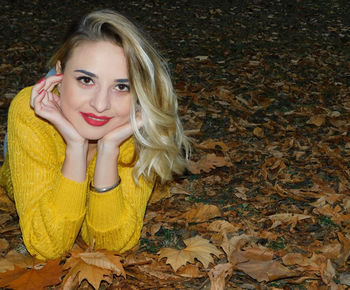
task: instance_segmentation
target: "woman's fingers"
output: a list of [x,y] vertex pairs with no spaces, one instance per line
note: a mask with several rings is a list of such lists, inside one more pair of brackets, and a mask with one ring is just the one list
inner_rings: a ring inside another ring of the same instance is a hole
[[[51,93],[55,86],[61,82],[63,77],[63,74],[59,74],[61,75],[52,76],[47,78],[48,79],[43,78],[43,79],[39,81],[39,83],[34,86],[33,87],[31,95],[30,105],[34,108],[35,100],[39,95],[42,91],[49,92]],[[43,100],[43,98],[40,99]]]
[[36,85],[33,86],[31,94],[30,105],[32,107],[34,107],[34,101],[37,96],[43,91],[45,84],[45,78],[41,79]]
[[59,74],[59,75],[48,77],[45,82],[44,90],[51,92],[54,88],[55,86],[61,82],[63,78],[63,74]]
[[43,99],[44,99],[46,95],[46,91],[45,90],[41,90],[41,92],[33,99],[33,103],[32,107],[34,108],[35,112],[38,112],[40,105],[41,104],[43,103]]

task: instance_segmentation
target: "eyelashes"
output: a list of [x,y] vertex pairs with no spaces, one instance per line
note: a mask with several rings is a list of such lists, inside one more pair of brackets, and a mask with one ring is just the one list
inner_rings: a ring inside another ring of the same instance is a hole
[[[85,76],[81,76],[76,78],[79,83],[85,86],[90,86],[94,85],[94,82],[92,78]],[[130,90],[130,86],[126,84],[117,84],[116,83],[115,88],[118,92],[129,92]]]

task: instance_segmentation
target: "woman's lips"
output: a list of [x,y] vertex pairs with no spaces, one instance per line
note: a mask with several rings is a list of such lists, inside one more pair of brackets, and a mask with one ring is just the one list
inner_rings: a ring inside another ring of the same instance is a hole
[[92,126],[102,126],[109,122],[111,118],[110,117],[102,116],[98,116],[91,113],[86,113],[80,112],[82,116],[87,123]]

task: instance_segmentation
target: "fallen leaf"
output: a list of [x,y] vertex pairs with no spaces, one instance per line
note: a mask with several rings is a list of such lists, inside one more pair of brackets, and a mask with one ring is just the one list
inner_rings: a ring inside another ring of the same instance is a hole
[[311,216],[309,215],[290,213],[284,213],[280,214],[277,214],[269,216],[268,219],[270,219],[273,223],[270,228],[271,229],[275,228],[280,225],[285,224],[289,224],[291,225],[290,230],[292,232],[297,223],[302,220],[307,219],[315,219]]
[[170,188],[170,184],[162,185],[160,183],[156,183],[156,184],[151,195],[148,203],[151,204],[155,203],[163,199],[168,198],[171,196]]
[[240,249],[251,240],[251,237],[247,235],[243,234],[244,235],[236,236],[233,237],[229,239],[228,240],[226,235],[224,236],[224,240],[221,246],[227,256],[228,261],[234,264],[241,261],[245,261],[248,260],[244,257],[243,256],[243,260],[238,259],[238,257],[237,253],[239,253]]
[[18,253],[18,252],[14,250],[10,250],[4,258],[0,258],[0,273],[5,272],[9,270],[14,270],[16,265],[19,268],[23,268],[28,266],[32,266],[34,262],[34,259],[30,256]]
[[319,115],[314,115],[316,116],[312,116],[307,122],[307,124],[311,124],[315,125],[319,127],[323,124],[325,120],[325,116]]
[[16,209],[14,203],[8,196],[6,190],[2,187],[0,187],[0,210],[6,213],[16,214]]
[[244,272],[253,278],[260,282],[265,281],[267,282],[288,277],[292,277],[297,275],[297,272],[290,270],[282,265],[278,262],[273,260],[267,261],[258,261],[253,260],[235,265],[235,268],[239,270]]
[[199,174],[201,171],[208,172],[218,167],[222,167],[226,166],[228,167],[232,166],[232,162],[228,161],[227,161],[225,157],[216,156],[215,154],[207,154],[207,155],[203,157],[198,161],[196,162],[190,161],[189,166],[189,171],[194,174]]
[[155,260],[153,260],[151,264],[144,265],[138,266],[138,269],[149,276],[150,275],[157,278],[159,282],[161,280],[170,281],[180,280],[184,278],[172,273],[168,273],[169,271],[169,266]]
[[195,237],[184,240],[186,248],[180,250],[169,248],[164,248],[159,251],[159,259],[167,258],[166,263],[171,265],[175,272],[182,266],[188,262],[193,264],[195,258],[202,263],[206,269],[209,265],[209,264],[214,262],[211,254],[218,256],[221,254],[221,251],[219,250],[212,244],[207,240],[199,236],[195,236]]
[[194,144],[194,146],[200,149],[218,149],[218,146],[223,152],[227,152],[229,149],[229,148],[224,142],[220,141],[216,141],[212,139],[208,139],[199,144]]
[[337,233],[339,241],[341,242],[342,246],[341,257],[340,255],[337,259],[338,264],[344,264],[348,259],[350,255],[350,237],[346,236],[345,236],[340,232]]
[[4,251],[8,249],[9,245],[8,241],[6,239],[2,239],[1,237],[0,242],[0,252]]
[[235,226],[227,221],[223,220],[216,220],[209,224],[208,230],[211,231],[222,233],[231,233],[236,231],[237,229]]
[[206,276],[206,273],[200,271],[197,265],[188,264],[188,265],[183,266],[178,269],[177,274],[183,277],[196,278],[200,278]]
[[330,260],[331,259],[327,259],[327,262],[323,264],[321,264],[320,271],[321,276],[322,280],[326,285],[330,285],[331,282],[333,282],[333,278],[336,276],[336,272]]
[[232,265],[231,263],[227,263],[225,264],[220,264],[216,265],[213,269],[210,270],[209,275],[208,273],[210,279],[211,285],[211,290],[224,290],[225,288],[225,280],[232,275],[233,269]]
[[104,281],[111,283],[113,274],[125,276],[125,272],[121,263],[121,256],[116,256],[114,252],[105,250],[88,252],[84,252],[79,248],[71,250],[71,256],[67,260],[64,266],[64,270],[69,270],[62,283],[63,289],[69,289],[74,283],[75,279],[78,279],[80,285],[85,278],[95,289],[98,289],[101,282]]
[[320,266],[318,262],[320,262],[315,259],[308,258],[299,253],[289,253],[282,257],[282,261],[284,265],[290,266],[293,265],[297,265],[303,267],[305,270],[310,271],[319,271],[320,267]]
[[254,127],[253,133],[256,137],[261,138],[263,138],[265,136],[264,131],[262,128],[258,127],[256,127],[255,129]]
[[185,213],[180,216],[173,219],[170,221],[176,221],[182,219],[186,220],[186,222],[204,222],[216,217],[220,217],[221,215],[220,209],[216,206],[215,205],[203,204],[199,203],[194,205],[194,208]]
[[38,269],[34,267],[28,270],[25,268],[20,268],[16,266],[14,270],[0,274],[0,287],[9,287],[15,290],[17,289],[21,290],[28,289],[38,290],[45,289],[45,287],[57,285],[61,282],[61,277],[63,274],[63,268],[60,264],[60,259],[48,261],[42,268]]

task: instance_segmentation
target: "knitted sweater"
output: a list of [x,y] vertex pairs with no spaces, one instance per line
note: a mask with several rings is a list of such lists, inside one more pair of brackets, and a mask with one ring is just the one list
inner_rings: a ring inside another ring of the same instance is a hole
[[111,191],[102,194],[91,191],[89,185],[93,180],[96,157],[96,153],[88,167],[86,178],[84,182],[76,182],[68,179],[60,172],[64,161],[66,145],[63,139],[56,129],[48,122],[36,116],[29,104],[30,100],[31,87],[23,89],[14,99],[9,109],[8,126],[8,153],[0,172],[0,185],[6,186],[9,195],[15,202],[25,245],[30,253],[40,259],[52,259],[57,258],[71,249],[79,232],[87,244],[95,243],[95,248],[112,250],[123,252],[135,246],[138,242],[143,222],[146,205],[153,187],[153,183],[141,177],[137,186],[134,181],[132,174],[134,154],[134,146],[133,137],[121,144],[118,165],[118,170],[121,180],[121,184]]

